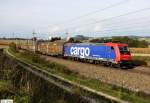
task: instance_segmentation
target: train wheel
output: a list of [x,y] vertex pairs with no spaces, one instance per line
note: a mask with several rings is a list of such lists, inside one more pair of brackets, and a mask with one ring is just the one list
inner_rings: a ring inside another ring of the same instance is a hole
[[129,68],[127,64],[120,64],[120,68],[123,69],[128,69]]
[[89,58],[88,63],[93,64],[93,60],[90,60]]
[[96,60],[93,60],[93,64],[96,64]]
[[112,67],[116,68],[120,68],[120,64],[112,64]]
[[112,67],[113,65],[113,63],[111,61],[109,66]]

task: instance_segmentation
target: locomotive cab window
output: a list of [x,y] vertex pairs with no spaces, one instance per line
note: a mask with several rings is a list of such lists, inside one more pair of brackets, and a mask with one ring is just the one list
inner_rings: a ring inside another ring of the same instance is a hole
[[121,54],[130,54],[129,48],[126,46],[120,46],[119,49]]

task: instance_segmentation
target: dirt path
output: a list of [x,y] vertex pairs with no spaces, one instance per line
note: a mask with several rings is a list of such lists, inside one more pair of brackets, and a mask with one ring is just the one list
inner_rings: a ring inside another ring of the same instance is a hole
[[[97,79],[105,82],[117,85],[126,87],[132,90],[141,91],[143,91],[149,94],[150,94],[150,75],[145,75],[140,73],[130,72],[130,70],[113,69],[108,67],[105,67],[97,65],[90,64],[77,62],[76,61],[72,61],[51,57],[43,56],[48,60],[59,63],[66,66],[69,69],[73,71],[79,72],[79,74],[89,78]],[[138,69],[140,69],[139,67]]]

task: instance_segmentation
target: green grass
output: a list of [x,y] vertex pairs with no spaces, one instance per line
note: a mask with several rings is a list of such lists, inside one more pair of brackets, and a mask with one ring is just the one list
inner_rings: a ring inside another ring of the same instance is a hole
[[10,81],[6,80],[0,80],[0,91],[3,90],[7,90],[8,92],[9,88],[11,88],[11,84]]
[[[89,87],[98,91],[100,91],[108,94],[119,98],[125,100],[135,103],[150,103],[150,99],[148,97],[144,97],[143,93],[142,92],[138,92],[138,93],[130,91],[124,88],[113,85],[107,84],[95,79],[91,79],[80,76],[77,72],[73,72],[68,69],[64,66],[57,63],[45,61],[45,60],[46,59],[42,58],[36,54],[31,53],[15,53],[9,50],[14,55],[18,57],[26,62],[33,64],[35,64],[34,65],[46,70],[47,71],[58,75],[64,77],[64,78],[77,83]],[[33,60],[36,58],[38,60]]]
[[16,102],[14,103],[28,103],[29,99],[29,96],[28,96],[24,94],[17,94],[12,85],[11,81],[9,80],[0,80],[0,98],[7,99],[12,99]]

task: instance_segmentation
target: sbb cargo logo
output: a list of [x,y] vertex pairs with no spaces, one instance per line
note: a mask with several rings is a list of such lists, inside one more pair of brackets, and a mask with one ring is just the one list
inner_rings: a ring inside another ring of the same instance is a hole
[[84,56],[89,56],[90,54],[90,49],[87,47],[71,47],[70,51],[71,55],[80,56],[82,58],[86,57]]

